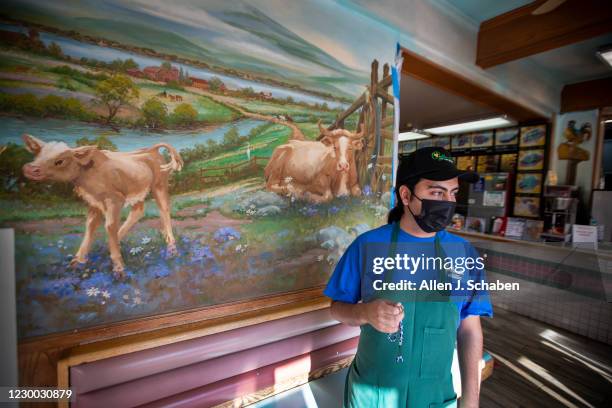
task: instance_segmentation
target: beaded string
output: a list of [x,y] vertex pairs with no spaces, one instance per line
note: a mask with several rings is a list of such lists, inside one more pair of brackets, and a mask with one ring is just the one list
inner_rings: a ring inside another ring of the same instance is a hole
[[[398,347],[396,359],[396,363],[401,363],[404,361],[403,358],[402,348],[404,335],[403,330],[403,318],[399,324],[398,331],[394,333],[387,333],[387,339],[393,343],[397,342]],[[392,234],[390,251],[390,255],[395,255],[397,248],[397,244],[399,232],[399,222],[395,222],[393,226]],[[402,303],[400,303],[401,312],[404,311]]]
[[[402,319],[399,324],[399,328],[397,332],[387,334],[388,341],[393,342],[393,343],[397,341],[398,345],[398,352],[396,358],[396,363],[400,363],[403,362],[403,357],[401,349],[403,344],[403,319]],[[403,307],[400,303],[400,306],[403,313]]]

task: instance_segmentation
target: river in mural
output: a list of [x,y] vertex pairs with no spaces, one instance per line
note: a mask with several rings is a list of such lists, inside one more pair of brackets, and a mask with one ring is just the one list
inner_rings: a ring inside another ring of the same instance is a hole
[[[313,143],[339,149],[332,134],[321,142],[315,140],[326,135],[320,126],[328,126],[360,95],[369,81],[368,68],[373,58],[389,59],[393,44],[382,55],[378,49],[361,52],[355,43],[337,53],[346,57],[350,47],[356,58],[340,58],[327,41],[317,43],[300,21],[317,19],[308,13],[280,15],[263,2],[256,4],[211,1],[195,5],[177,5],[172,12],[160,13],[165,4],[157,2],[137,8],[129,2],[111,0],[95,3],[56,2],[53,7],[37,1],[16,2],[0,28],[0,226],[16,229],[16,271],[19,335],[22,339],[142,317],[315,287],[324,284],[338,258],[357,235],[384,222],[390,195],[381,188],[371,189],[372,167],[341,179],[332,174],[327,194],[295,181],[304,175],[283,173],[285,164],[276,162],[285,146],[307,146],[295,153],[300,160],[311,156]],[[342,121],[350,147],[336,152],[348,167],[368,164],[356,159],[368,141],[357,127],[361,111],[356,111]],[[124,226],[116,254],[112,252],[114,233],[104,225],[114,204]],[[168,163],[152,170],[154,183],[141,189],[133,164],[158,162]],[[111,173],[99,173],[94,187],[84,181],[98,165],[109,162],[117,164]],[[197,28],[188,17],[192,8],[211,25]],[[155,191],[159,188],[169,191],[170,207],[164,210]],[[171,223],[170,237],[164,223],[167,218]],[[64,176],[77,168],[79,176]],[[337,189],[337,179],[348,185]],[[91,243],[83,243],[91,231]],[[198,67],[186,60],[203,62]]]

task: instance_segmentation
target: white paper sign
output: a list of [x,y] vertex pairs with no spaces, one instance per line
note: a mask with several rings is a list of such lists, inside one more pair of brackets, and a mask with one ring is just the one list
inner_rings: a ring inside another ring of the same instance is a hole
[[584,246],[589,248],[593,247],[597,250],[598,236],[598,231],[597,226],[581,225],[573,224],[572,229],[572,240],[573,244],[581,244],[578,246]]
[[504,207],[505,201],[505,191],[484,191],[483,204],[485,206]]
[[523,234],[525,223],[524,219],[508,217],[507,221],[505,237],[510,237],[521,238]]

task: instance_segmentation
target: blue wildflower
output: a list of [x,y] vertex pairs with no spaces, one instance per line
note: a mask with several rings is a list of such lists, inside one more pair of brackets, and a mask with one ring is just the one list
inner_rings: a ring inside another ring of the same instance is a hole
[[214,259],[214,255],[211,250],[209,246],[204,246],[200,247],[197,247],[193,249],[191,259],[192,262],[197,262],[202,261],[206,259]]
[[231,227],[224,227],[219,229],[214,233],[213,237],[217,242],[222,243],[227,241],[230,240],[236,239],[236,240],[240,239],[241,235],[238,231]]

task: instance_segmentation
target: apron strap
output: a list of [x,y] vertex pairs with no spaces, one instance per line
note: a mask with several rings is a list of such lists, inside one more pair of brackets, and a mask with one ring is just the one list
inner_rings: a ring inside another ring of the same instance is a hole
[[[444,261],[447,257],[440,240],[439,234],[437,232],[434,239],[435,257],[441,259],[441,268],[438,269],[438,282],[447,283],[447,275],[444,265]],[[387,257],[394,257],[397,252],[398,241],[400,228],[400,222],[398,220],[392,224],[391,241]],[[384,282],[388,283],[393,281],[390,275],[394,275],[396,272],[395,268],[384,273]],[[446,297],[450,296],[450,290],[436,290],[439,294]]]

